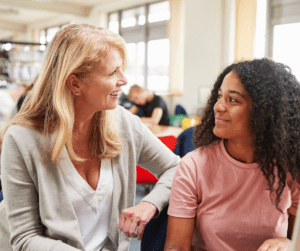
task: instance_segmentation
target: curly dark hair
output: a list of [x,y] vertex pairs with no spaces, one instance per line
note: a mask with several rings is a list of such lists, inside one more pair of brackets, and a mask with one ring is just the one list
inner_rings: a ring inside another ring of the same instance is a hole
[[[254,152],[254,161],[259,164],[260,169],[267,180],[269,188],[271,192],[276,192],[276,206],[278,210],[282,212],[278,206],[280,201],[280,197],[286,184],[286,176],[288,172],[291,174],[292,178],[300,184],[300,87],[299,83],[291,72],[290,68],[280,63],[276,63],[269,59],[264,58],[236,63],[229,66],[220,74],[215,83],[200,123],[197,127],[195,134],[195,145],[198,147],[207,146],[222,139],[214,135],[213,130],[215,125],[214,110],[214,106],[218,98],[218,91],[222,83],[225,76],[232,71],[236,73],[244,87],[250,96],[253,104],[251,112],[251,118],[250,127],[252,132]],[[275,171],[277,165],[279,182],[278,187],[274,189],[275,180],[276,176]]]

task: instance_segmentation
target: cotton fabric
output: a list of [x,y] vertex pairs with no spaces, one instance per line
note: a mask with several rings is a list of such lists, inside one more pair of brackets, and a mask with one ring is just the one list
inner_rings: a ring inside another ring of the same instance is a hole
[[232,251],[239,250],[256,251],[264,241],[271,238],[287,236],[288,218],[288,213],[296,215],[299,198],[299,191],[296,184],[292,183],[290,177],[287,181],[288,186],[286,186],[281,197],[281,201],[279,205],[284,215],[279,212],[270,198],[270,193],[266,179],[256,163],[250,164],[242,163],[232,158],[227,152],[224,146],[223,140],[210,146],[200,148],[186,155],[182,160],[176,172],[172,188],[168,214],[175,217],[184,218],[192,218],[196,217],[196,223],[194,231],[192,243],[196,251],[200,250],[219,251]]

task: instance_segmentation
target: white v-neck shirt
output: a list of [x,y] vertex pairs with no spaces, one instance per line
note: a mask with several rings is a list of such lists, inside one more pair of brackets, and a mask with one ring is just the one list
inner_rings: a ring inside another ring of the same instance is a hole
[[62,156],[60,164],[68,193],[76,214],[78,221],[81,233],[86,250],[91,251],[99,251],[104,246],[107,236],[109,221],[111,215],[113,182],[111,159],[102,159],[100,166],[100,176],[96,190],[92,189],[90,185],[82,178],[75,168],[68,155],[66,148],[64,146],[61,156]]

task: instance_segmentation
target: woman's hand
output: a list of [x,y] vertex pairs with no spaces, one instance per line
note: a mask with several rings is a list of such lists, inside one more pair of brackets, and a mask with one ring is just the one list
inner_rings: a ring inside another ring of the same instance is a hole
[[261,245],[257,251],[289,251],[291,247],[291,240],[290,240],[286,238],[272,238],[274,239],[269,239],[267,240]]
[[[152,219],[155,214],[157,210],[157,208],[152,203],[146,202],[141,202],[136,206],[125,209],[122,211],[119,223],[119,229],[124,232],[124,234],[128,237],[136,238],[136,236],[139,241],[141,239],[146,225]],[[137,234],[136,235],[136,230],[137,226],[138,228]]]

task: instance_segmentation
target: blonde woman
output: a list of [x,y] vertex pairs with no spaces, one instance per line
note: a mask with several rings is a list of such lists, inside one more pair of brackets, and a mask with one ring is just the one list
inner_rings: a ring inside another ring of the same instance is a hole
[[[11,122],[4,136],[1,162],[4,199],[0,207],[0,229],[1,233],[0,250],[20,250],[24,251],[35,250],[61,250],[65,251],[86,250],[128,250],[130,237],[141,239],[145,226],[150,219],[159,213],[168,202],[172,180],[179,159],[152,134],[141,122],[139,118],[117,105],[118,94],[122,86],[127,84],[127,80],[123,73],[126,60],[125,42],[120,36],[104,29],[86,25],[73,25],[66,26],[59,31],[49,45],[43,63],[42,69],[32,91],[28,95],[19,113]],[[146,167],[158,176],[159,181],[150,194],[138,205],[134,207],[136,164]]]

